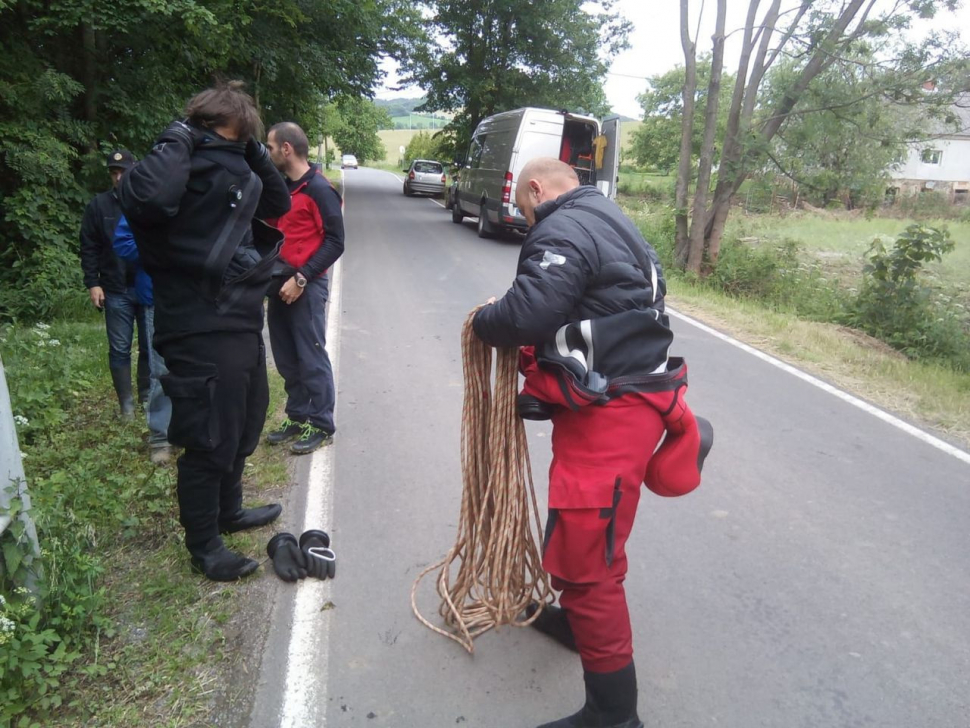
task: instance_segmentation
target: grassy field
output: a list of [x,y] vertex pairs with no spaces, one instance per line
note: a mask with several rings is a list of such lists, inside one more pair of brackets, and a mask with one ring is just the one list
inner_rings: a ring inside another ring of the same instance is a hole
[[[864,254],[877,236],[883,236],[888,244],[915,220],[883,217],[866,218],[860,215],[824,212],[820,213],[796,212],[785,215],[746,215],[736,212],[729,217],[726,235],[750,240],[754,243],[773,243],[788,239],[797,241],[802,248],[834,265],[854,269],[861,267]],[[943,259],[942,263],[930,265],[928,269],[939,274],[945,282],[970,289],[970,222],[930,220],[923,223],[935,227],[947,227],[955,243],[955,249]]]

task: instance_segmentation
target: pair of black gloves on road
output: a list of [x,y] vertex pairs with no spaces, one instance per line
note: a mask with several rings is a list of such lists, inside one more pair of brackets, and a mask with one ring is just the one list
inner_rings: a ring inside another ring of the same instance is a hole
[[279,577],[285,581],[292,582],[309,576],[321,579],[334,578],[336,563],[335,554],[330,548],[330,536],[324,531],[315,529],[304,532],[298,541],[294,535],[289,533],[279,533],[273,536],[267,545],[267,554],[273,562],[274,569]]

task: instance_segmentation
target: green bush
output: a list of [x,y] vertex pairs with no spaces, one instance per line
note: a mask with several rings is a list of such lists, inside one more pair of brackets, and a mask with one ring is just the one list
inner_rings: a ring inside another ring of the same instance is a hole
[[955,247],[948,230],[913,224],[897,237],[890,249],[882,238],[876,238],[870,246],[863,274],[863,283],[848,312],[847,319],[850,323],[885,341],[913,358],[932,357],[948,361],[961,370],[970,372],[970,323],[965,310],[950,299],[942,296],[929,282],[923,270],[926,263],[940,260]]
[[415,159],[435,160],[445,162],[446,156],[444,146],[445,141],[443,136],[439,134],[432,135],[422,131],[412,137],[406,148],[404,158],[404,166],[408,166]]

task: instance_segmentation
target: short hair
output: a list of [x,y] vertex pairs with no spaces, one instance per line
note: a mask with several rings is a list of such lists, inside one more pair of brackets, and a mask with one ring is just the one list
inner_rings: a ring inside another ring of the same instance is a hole
[[577,174],[574,168],[558,159],[550,157],[538,157],[530,160],[522,169],[519,176],[519,180],[537,179],[556,186],[563,186],[570,189],[580,184]]
[[274,134],[276,141],[281,147],[283,143],[289,143],[294,150],[297,156],[301,159],[307,159],[309,152],[309,142],[307,136],[300,126],[293,122],[281,122],[274,125],[269,129],[268,134]]
[[253,98],[244,90],[245,84],[241,81],[229,81],[203,91],[192,97],[186,105],[185,114],[189,121],[195,125],[207,128],[230,126],[235,128],[241,141],[247,141],[251,137],[262,137],[263,124]]

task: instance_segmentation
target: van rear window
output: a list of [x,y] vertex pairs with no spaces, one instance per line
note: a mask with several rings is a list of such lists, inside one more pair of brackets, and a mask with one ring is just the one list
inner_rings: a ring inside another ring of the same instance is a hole
[[414,164],[414,171],[421,173],[430,173],[441,174],[443,170],[441,163],[431,162],[419,162]]

